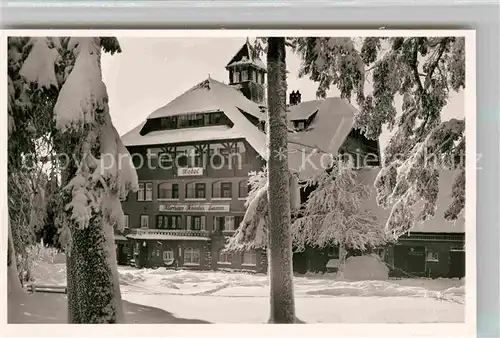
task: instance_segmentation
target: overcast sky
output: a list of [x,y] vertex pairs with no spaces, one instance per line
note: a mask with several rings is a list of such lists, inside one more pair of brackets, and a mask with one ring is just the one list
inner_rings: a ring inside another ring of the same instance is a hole
[[[104,81],[107,87],[110,103],[110,110],[113,122],[120,135],[124,134],[145,120],[148,115],[158,108],[168,103],[198,83],[208,78],[209,74],[214,79],[228,83],[228,73],[225,69],[226,64],[245,42],[246,37],[236,38],[224,38],[119,38],[122,53],[112,55],[104,54],[102,60],[102,68]],[[300,64],[300,59],[291,53],[287,53],[288,86],[289,91],[298,90],[302,93],[302,101],[315,100],[316,84],[306,78],[299,79],[297,75]],[[452,96],[448,104],[443,111],[443,119],[448,119],[452,117],[464,118],[464,96],[462,92]],[[389,134],[384,132],[380,140],[382,149],[387,141]],[[329,96],[339,96],[339,92],[335,88],[330,91]]]

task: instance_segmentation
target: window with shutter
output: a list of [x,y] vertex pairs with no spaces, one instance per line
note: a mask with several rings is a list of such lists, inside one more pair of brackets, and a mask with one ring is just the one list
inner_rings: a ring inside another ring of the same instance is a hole
[[186,184],[186,188],[185,197],[188,198],[195,198],[195,183],[191,182]]
[[214,225],[215,231],[224,231],[225,216],[214,216]]
[[157,229],[163,229],[164,227],[164,220],[165,216],[161,215],[158,215],[157,218]]
[[217,181],[212,183],[212,198],[220,198],[220,194],[221,194],[220,190],[220,186],[221,182],[219,181]]
[[206,198],[205,192],[206,188],[205,187],[205,183],[196,183],[196,187],[195,185],[196,190],[195,194],[195,198],[199,198],[201,199]]
[[153,184],[151,183],[146,183],[145,188],[146,186],[145,196],[145,200],[148,201],[152,201],[153,195]]
[[239,198],[246,198],[248,195],[249,190],[248,185],[248,181],[246,180],[239,182]]
[[174,186],[170,183],[164,182],[165,183],[160,183],[158,186],[158,199],[167,199],[172,198],[172,186]]
[[221,185],[221,197],[224,198],[231,198],[232,196],[232,186],[231,182],[222,182]]
[[235,230],[239,228],[240,225],[243,220],[243,216],[235,216],[234,224],[234,228]]
[[144,201],[145,196],[144,194],[145,190],[144,187],[144,183],[140,183],[138,184],[137,201]]
[[179,199],[179,186],[176,182],[175,184],[172,184],[171,198],[174,199]]
[[204,230],[202,231],[206,230],[206,218],[205,216],[201,216],[201,230]]
[[170,216],[170,228],[173,229],[180,229],[181,227],[181,216],[176,215],[174,216]]
[[192,216],[191,218],[192,222],[191,226],[191,230],[201,230],[202,218],[202,216]]
[[234,216],[225,216],[224,223],[224,231],[234,231]]

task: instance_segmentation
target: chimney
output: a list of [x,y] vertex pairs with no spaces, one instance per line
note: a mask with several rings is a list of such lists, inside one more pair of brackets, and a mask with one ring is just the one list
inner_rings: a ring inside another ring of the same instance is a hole
[[296,93],[297,92],[293,91],[289,94],[289,104],[291,105],[295,105],[296,103]]
[[301,103],[301,94],[298,90],[296,91],[292,91],[289,96],[289,105],[296,105]]

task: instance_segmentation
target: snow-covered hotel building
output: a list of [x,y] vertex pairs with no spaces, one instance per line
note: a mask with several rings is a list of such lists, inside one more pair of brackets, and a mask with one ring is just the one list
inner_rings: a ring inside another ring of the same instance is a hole
[[[123,136],[122,140],[132,156],[139,180],[139,191],[128,196],[122,203],[127,225],[124,232],[116,235],[118,263],[149,267],[162,266],[201,269],[237,269],[266,271],[267,260],[263,251],[256,251],[230,254],[222,251],[227,237],[232,235],[243,217],[245,200],[248,192],[248,172],[261,170],[266,160],[265,103],[266,68],[261,60],[252,56],[251,46],[247,41],[227,65],[229,84],[209,78],[193,87],[166,105],[151,113],[144,122]],[[315,172],[320,164],[320,154],[310,155],[316,148],[332,153],[345,152],[359,155],[374,154],[369,165],[378,168],[380,155],[378,142],[369,140],[353,128],[354,107],[339,98],[301,102],[301,93],[293,91],[289,97],[289,167],[305,178]],[[296,269],[323,269],[329,259],[335,259],[338,254],[334,247],[323,251],[313,250],[294,256]],[[389,250],[389,259],[401,250]],[[456,247],[463,245],[463,238],[453,243]],[[373,181],[371,170],[366,179]]]

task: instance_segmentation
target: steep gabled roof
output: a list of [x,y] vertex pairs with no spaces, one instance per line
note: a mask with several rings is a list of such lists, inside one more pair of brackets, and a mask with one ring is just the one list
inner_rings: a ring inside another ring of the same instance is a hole
[[289,165],[291,169],[297,171],[301,179],[306,179],[318,172],[325,169],[331,158],[328,154],[336,155],[340,147],[350,132],[353,126],[355,109],[349,102],[337,97],[333,97],[322,100],[308,101],[290,107],[288,115],[289,121],[306,119],[316,113],[307,130],[289,133],[289,148],[291,152],[289,156]]
[[[452,202],[451,196],[453,183],[458,171],[444,170],[440,173],[439,184],[439,188],[437,204],[437,209],[434,217],[426,222],[416,225],[409,233],[417,232],[422,233],[426,232],[431,233],[465,233],[465,219],[463,214],[454,222],[447,221],[444,217],[444,213]],[[373,211],[383,225],[386,223],[390,214],[390,209],[384,209],[378,206],[376,202],[376,192],[374,186],[375,180],[381,168],[373,168],[371,169],[364,169],[359,172],[358,180],[370,187],[371,192],[371,196],[363,206],[363,209]],[[422,205],[418,203],[415,209],[419,211]]]
[[262,118],[263,114],[261,112],[259,105],[248,99],[238,90],[230,86],[211,78],[208,78],[185,92],[164,106],[159,108],[149,115],[148,119],[180,115],[194,113],[224,111],[223,106],[228,103],[239,108],[249,114],[258,118]]
[[265,134],[255,126],[241,113],[240,109],[245,112],[255,117],[262,118],[262,114],[258,105],[248,99],[240,92],[230,86],[210,78],[195,86],[166,105],[158,109],[148,116],[148,120],[164,117],[195,113],[215,111],[222,111],[235,124],[231,127],[225,126],[215,126],[177,130],[169,130],[153,131],[141,136],[140,132],[146,121],[123,136],[122,140],[125,146],[143,145],[166,144],[210,140],[224,140],[240,138],[244,138],[261,156],[265,156],[266,150]]
[[247,38],[247,40],[245,43],[235,55],[231,58],[230,62],[226,65],[226,69],[227,69],[233,66],[240,65],[246,65],[250,64],[267,72],[267,68],[260,58],[254,56],[254,51]]

